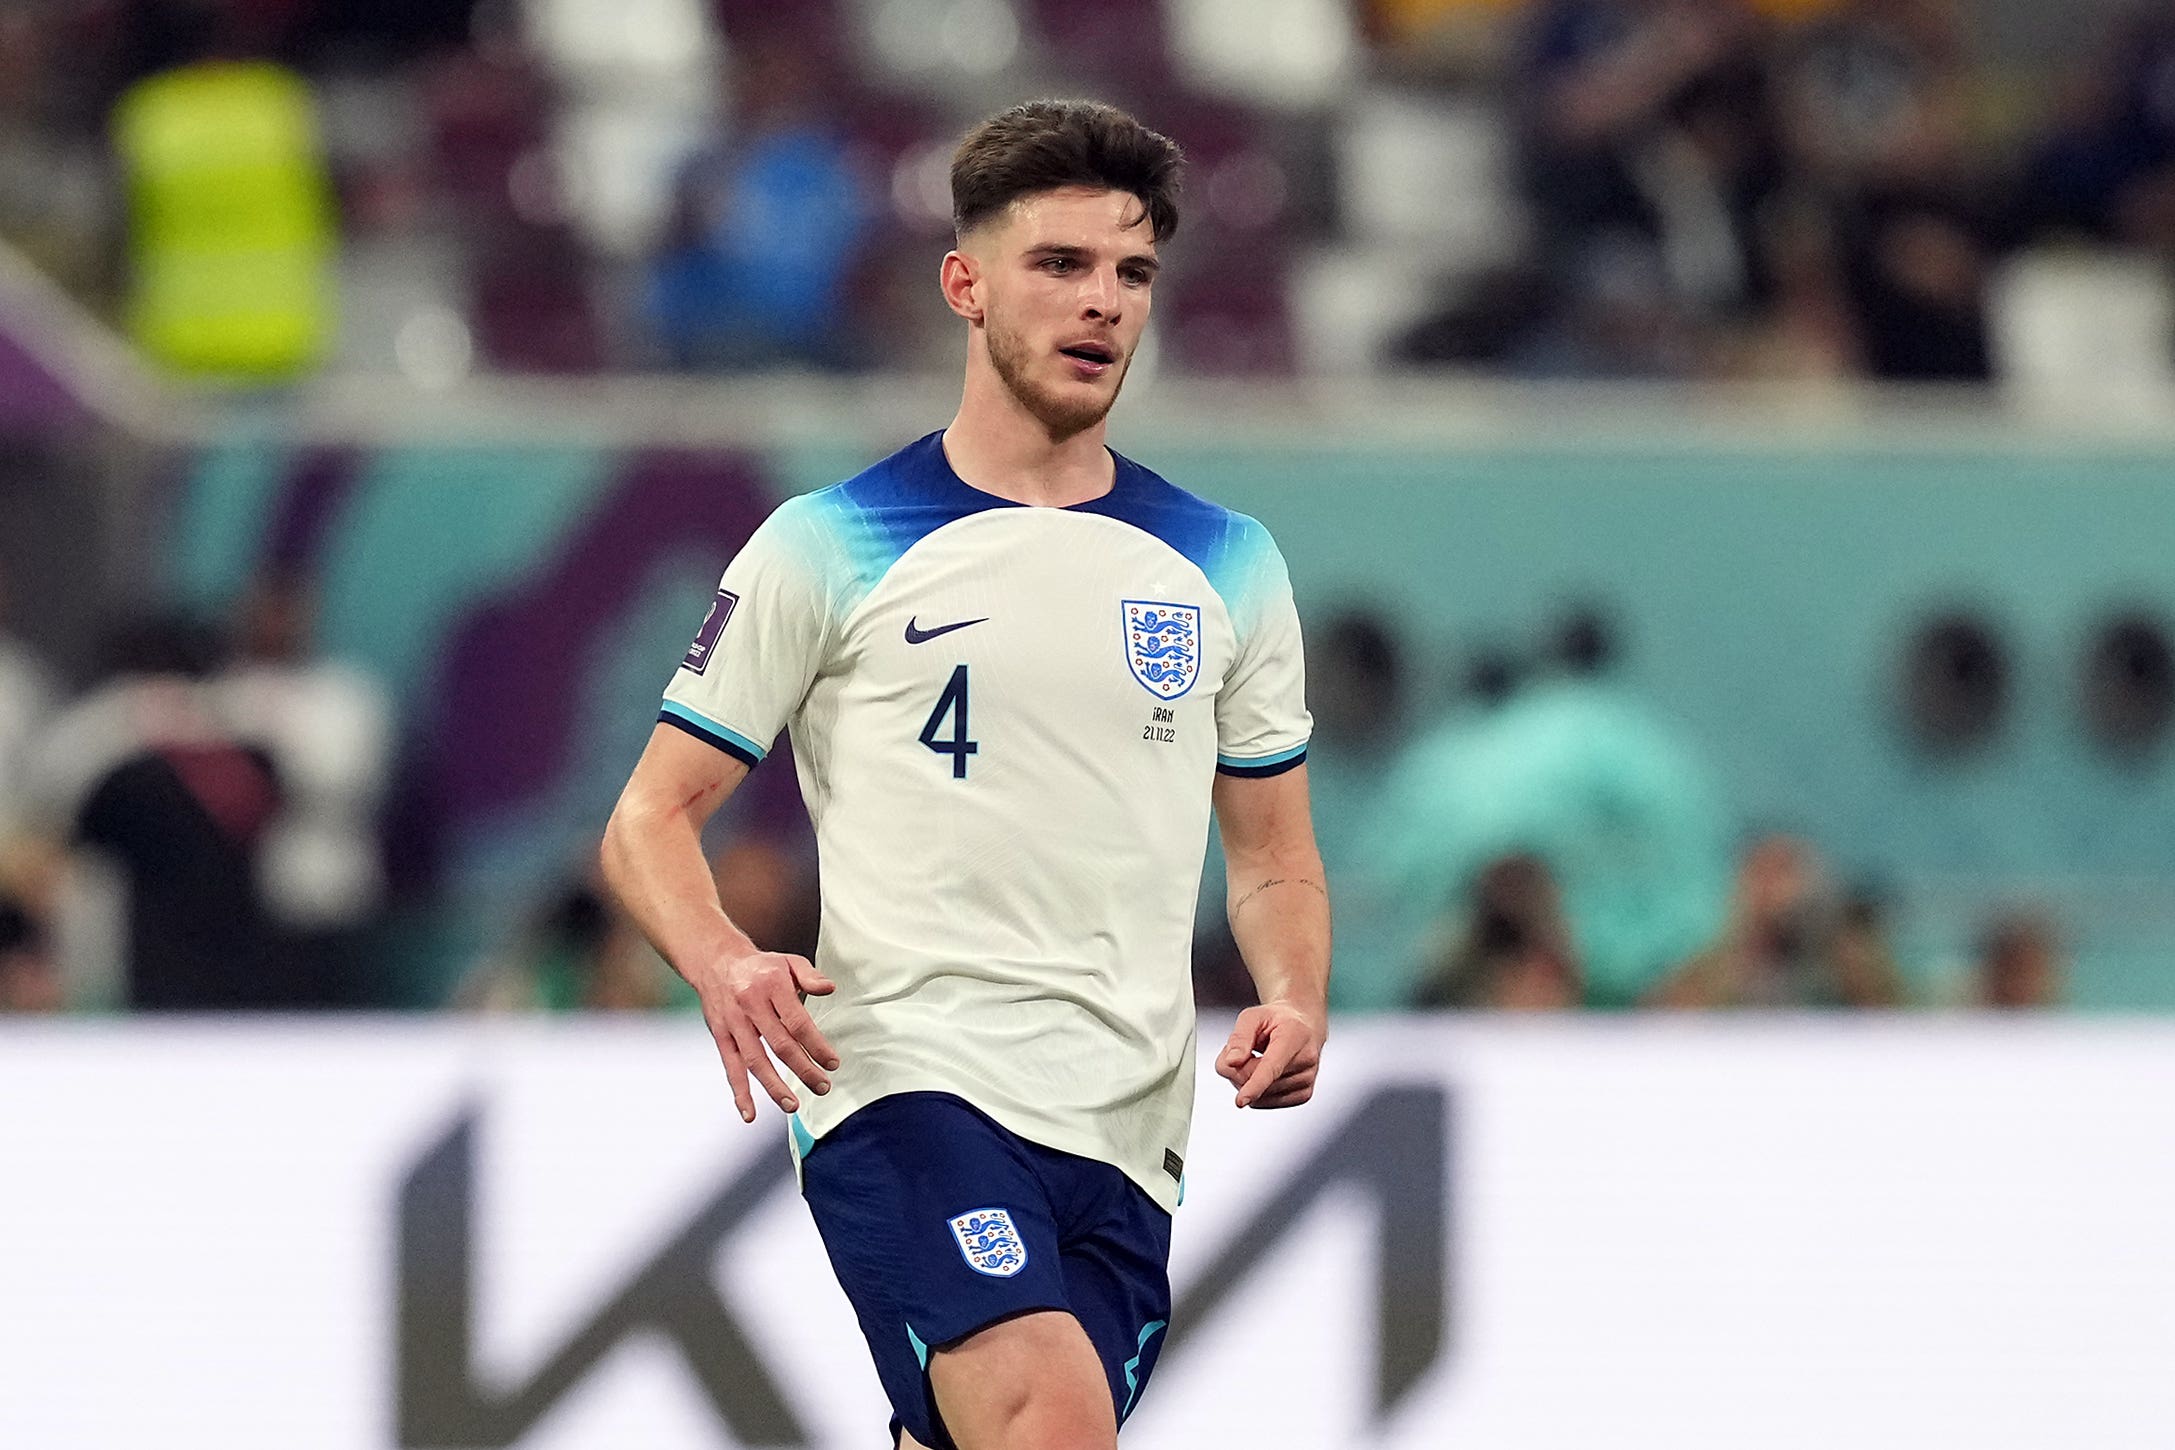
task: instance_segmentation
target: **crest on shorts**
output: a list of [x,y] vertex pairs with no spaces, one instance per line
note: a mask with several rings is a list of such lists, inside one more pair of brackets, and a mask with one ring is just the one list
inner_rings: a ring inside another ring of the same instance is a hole
[[1010,1277],[1020,1272],[1027,1262],[1027,1247],[1006,1209],[990,1207],[978,1209],[950,1218],[949,1227],[968,1265],[979,1273],[999,1277]]
[[683,661],[682,667],[700,675],[705,672],[716,645],[734,608],[739,601],[738,595],[720,587],[696,637]]
[[1127,664],[1135,678],[1156,697],[1168,701],[1184,694],[1193,686],[1199,671],[1201,610],[1198,606],[1152,601],[1125,600],[1122,605]]

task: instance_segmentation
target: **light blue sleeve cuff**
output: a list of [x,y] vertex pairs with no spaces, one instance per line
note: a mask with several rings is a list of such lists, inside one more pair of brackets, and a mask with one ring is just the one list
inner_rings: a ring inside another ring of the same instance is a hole
[[1280,774],[1304,763],[1308,748],[1307,742],[1282,751],[1259,757],[1237,757],[1218,753],[1217,766],[1220,773],[1244,777],[1266,777]]
[[659,722],[676,727],[741,760],[752,768],[766,758],[767,750],[749,738],[676,701],[667,699],[663,704],[659,717]]

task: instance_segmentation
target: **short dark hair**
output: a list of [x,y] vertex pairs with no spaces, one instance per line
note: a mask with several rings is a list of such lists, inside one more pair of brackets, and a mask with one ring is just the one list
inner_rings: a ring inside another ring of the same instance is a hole
[[1170,239],[1178,225],[1177,196],[1184,157],[1176,144],[1117,108],[1096,102],[1043,100],[1018,105],[980,124],[963,140],[952,158],[951,177],[955,230],[962,235],[994,217],[1019,198],[1060,187],[1083,186],[1126,192],[1138,198],[1157,244]]

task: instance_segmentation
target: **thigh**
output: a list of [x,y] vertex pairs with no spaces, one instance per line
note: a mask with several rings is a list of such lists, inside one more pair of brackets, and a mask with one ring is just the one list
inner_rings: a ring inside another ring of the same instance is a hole
[[1098,1356],[1075,1317],[1062,1311],[1037,1311],[992,1324],[931,1355],[928,1376],[940,1409],[940,1430],[965,1450],[1114,1450],[1117,1426]]
[[928,1377],[930,1353],[994,1324],[1037,1310],[1068,1308],[1057,1231],[1047,1194],[1023,1143],[963,1102],[946,1094],[912,1093],[883,1098],[859,1110],[803,1154],[802,1189],[837,1276],[856,1313],[899,1427],[933,1450],[950,1450],[952,1443],[934,1412]]
[[1098,1189],[1089,1197],[1097,1211],[1061,1228],[1060,1249],[1067,1300],[1086,1333],[1103,1368],[1117,1419],[1121,1424],[1137,1404],[1162,1348],[1172,1303],[1167,1272],[1172,1217],[1115,1168],[1097,1162],[1077,1170]]

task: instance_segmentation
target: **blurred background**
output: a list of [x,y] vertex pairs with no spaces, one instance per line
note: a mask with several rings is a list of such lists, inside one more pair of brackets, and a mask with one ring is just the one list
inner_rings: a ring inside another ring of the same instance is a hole
[[[1022,0],[574,0],[412,5],[196,0],[12,5],[0,19],[0,577],[0,897],[16,1009],[686,1005],[589,879],[590,848],[721,563],[780,496],[837,480],[949,416],[962,342],[930,279],[948,239],[948,151],[979,115],[1045,92],[1109,97],[1179,137],[1193,158],[1182,237],[1115,436],[1172,477],[1262,518],[1285,542],[1311,638],[1322,842],[1342,903],[1339,1007],[2175,1007],[2175,589],[2163,543],[2175,515],[2175,8],[1786,0],[1130,0],[1086,6]],[[790,770],[761,773],[714,839],[725,890],[762,936],[806,946],[815,882]],[[1237,1003],[1247,990],[1211,909],[1198,953],[1204,1000]]]
[[[432,1013],[431,1042],[513,1014],[685,1013],[693,1000],[599,891],[594,843],[725,561],[778,499],[843,478],[951,416],[963,343],[937,292],[952,145],[989,111],[1050,93],[1116,101],[1181,142],[1192,164],[1149,339],[1113,421],[1113,443],[1186,486],[1261,518],[1283,544],[1308,633],[1317,827],[1339,904],[1335,1010],[1427,1065],[1526,1012],[1684,1022],[1693,1013],[1883,1014],[1875,1040],[1935,1044],[2030,1015],[2175,1011],[2175,5],[2129,0],[330,0],[20,0],[0,8],[0,1014],[97,1020],[9,1028],[0,1057],[103,1042],[116,1014],[227,1012]],[[726,906],[766,946],[813,946],[814,852],[789,762],[754,774],[708,840]],[[1206,1010],[1247,1002],[1211,849],[1194,974]],[[401,1445],[514,1442],[418,1429]]]

